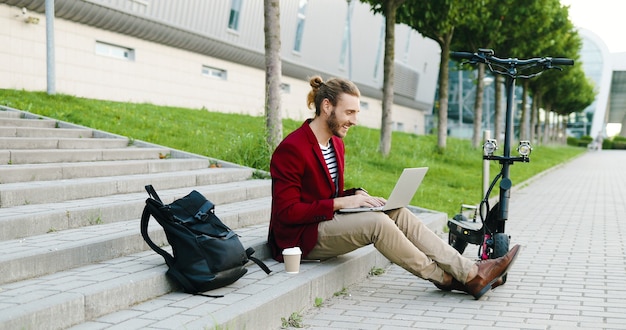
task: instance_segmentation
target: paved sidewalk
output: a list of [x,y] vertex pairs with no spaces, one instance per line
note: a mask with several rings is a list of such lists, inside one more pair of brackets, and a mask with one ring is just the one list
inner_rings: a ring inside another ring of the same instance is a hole
[[[511,235],[511,245],[519,243],[523,248],[504,285],[490,292],[479,301],[461,293],[444,293],[425,281],[416,278],[397,266],[391,266],[384,275],[372,277],[357,286],[349,287],[343,294],[328,300],[319,308],[313,307],[303,315],[303,324],[310,329],[572,329],[626,329],[626,155],[626,151],[607,150],[588,153],[520,185],[512,192],[507,233]],[[469,245],[465,253],[467,257],[476,258],[478,246]]]

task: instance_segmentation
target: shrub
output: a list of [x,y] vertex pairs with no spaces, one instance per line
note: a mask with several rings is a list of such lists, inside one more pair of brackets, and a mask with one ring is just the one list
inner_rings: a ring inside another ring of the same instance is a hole
[[612,140],[612,148],[615,149],[622,149],[622,150],[626,149],[626,137],[620,136],[614,136]]
[[567,145],[576,146],[578,146],[579,141],[578,139],[574,137],[568,136],[567,139]]
[[626,137],[622,136],[615,136],[614,138],[613,136],[613,141],[616,142],[626,142]]
[[584,147],[588,147],[586,146],[593,141],[593,138],[591,136],[585,135],[583,136],[581,136],[578,143],[578,146]]

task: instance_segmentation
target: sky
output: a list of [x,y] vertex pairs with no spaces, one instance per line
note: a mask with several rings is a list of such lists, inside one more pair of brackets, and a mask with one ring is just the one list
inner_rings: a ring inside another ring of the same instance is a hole
[[607,46],[611,53],[620,52],[626,52],[626,39],[623,35],[623,32],[626,28],[626,1],[622,0],[560,0],[561,4],[570,7],[569,12],[570,19],[576,27],[584,28],[592,32],[601,38]]

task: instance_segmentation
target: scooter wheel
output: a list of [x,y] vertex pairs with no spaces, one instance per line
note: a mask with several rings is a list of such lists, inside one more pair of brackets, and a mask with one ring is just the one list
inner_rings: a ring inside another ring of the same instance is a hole
[[[492,259],[498,258],[504,256],[509,250],[509,244],[510,240],[509,236],[503,233],[496,233],[494,236],[494,243],[493,252],[491,256]],[[507,274],[505,274],[502,279],[504,284],[507,278]]]

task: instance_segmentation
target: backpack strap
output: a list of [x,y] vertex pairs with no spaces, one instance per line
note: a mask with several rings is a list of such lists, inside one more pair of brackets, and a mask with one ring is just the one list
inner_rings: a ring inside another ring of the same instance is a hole
[[152,185],[146,185],[145,188],[149,195],[151,197],[156,200],[162,204],[162,200],[161,200],[156,191],[153,187]]
[[252,255],[255,251],[252,247],[248,247],[250,248],[246,249],[246,254],[249,260],[250,260],[257,264],[266,274],[270,274],[272,272],[271,271],[268,266],[264,264],[261,260],[257,258],[252,256]]
[[204,296],[204,297],[217,298],[221,298],[225,296],[223,295],[212,295],[201,293],[193,293],[193,295]]
[[143,238],[148,245],[152,249],[159,254],[164,258],[168,267],[172,267],[174,264],[174,257],[170,255],[167,251],[163,250],[152,241],[148,234],[148,223],[150,219],[151,214],[149,209],[150,205],[147,203],[153,200],[148,199],[143,211],[142,215],[140,228],[141,230],[141,234]]

